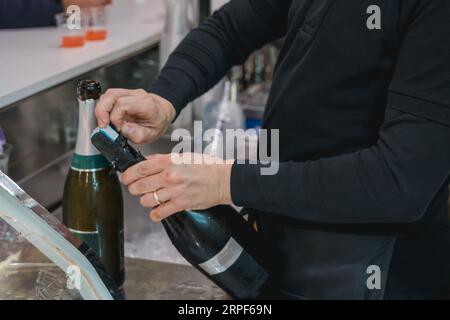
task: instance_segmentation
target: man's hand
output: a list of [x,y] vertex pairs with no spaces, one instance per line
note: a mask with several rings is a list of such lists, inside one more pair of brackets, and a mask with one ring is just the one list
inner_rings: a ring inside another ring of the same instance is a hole
[[82,8],[89,7],[95,7],[108,5],[112,3],[112,0],[64,0],[62,1],[63,5],[65,11],[70,5],[77,5]]
[[[140,202],[143,207],[153,207],[150,217],[154,221],[160,221],[175,213],[185,210],[206,209],[217,205],[232,203],[230,186],[231,172],[233,161],[220,160],[210,156],[199,154],[183,154],[183,157],[200,157],[204,163],[215,163],[213,164],[193,164],[202,162],[202,161],[191,161],[192,164],[174,164],[171,154],[166,155],[155,155],[148,157],[146,161],[141,162],[125,171],[122,177],[122,182],[128,186],[129,191],[132,195],[141,196]],[[160,204],[159,207],[153,192],[156,192]]]
[[105,94],[101,96],[96,108],[95,113],[100,127],[106,127],[110,122],[125,136],[132,142],[137,144],[153,142],[161,136],[168,129],[176,114],[175,109],[171,103],[163,98],[154,94],[151,94],[142,89],[135,90],[117,89],[108,89]]

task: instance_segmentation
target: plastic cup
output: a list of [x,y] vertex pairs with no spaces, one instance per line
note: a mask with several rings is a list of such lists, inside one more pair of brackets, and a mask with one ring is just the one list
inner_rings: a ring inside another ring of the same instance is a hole
[[86,18],[81,15],[79,20],[79,24],[77,25],[74,17],[65,13],[60,13],[55,15],[55,17],[60,34],[61,40],[61,47],[67,48],[71,48],[82,47],[85,43],[85,39],[84,35],[86,26]]
[[90,7],[83,9],[82,14],[88,19],[86,33],[85,31],[85,36],[86,40],[91,41],[99,41],[107,39],[108,31],[108,27],[107,29],[109,18],[109,7]]

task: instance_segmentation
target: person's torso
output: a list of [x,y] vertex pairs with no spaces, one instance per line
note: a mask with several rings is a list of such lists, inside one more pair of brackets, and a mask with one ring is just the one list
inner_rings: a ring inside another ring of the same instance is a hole
[[[292,0],[288,18],[288,30],[275,72],[273,84],[267,105],[264,120],[264,128],[280,130],[280,161],[307,161],[349,153],[377,143],[379,129],[384,119],[389,85],[393,74],[407,23],[402,15],[403,0]],[[439,250],[450,249],[450,237],[447,224],[447,206],[448,188],[443,188],[438,194],[423,220],[411,226],[379,225],[360,226],[324,225],[294,221],[263,213],[257,214],[261,230],[269,241],[276,244],[281,263],[281,282],[284,290],[298,297],[334,299],[346,298],[363,299],[379,299],[393,297],[429,297],[442,294],[447,288],[424,285],[444,273],[443,268],[449,267],[449,251],[443,253]],[[381,274],[381,289],[369,289],[367,281],[373,266],[379,267]],[[417,285],[410,284],[411,292],[403,292],[405,283],[417,276],[422,279]],[[432,275],[434,269],[440,271]],[[424,265],[426,259],[431,262]]]

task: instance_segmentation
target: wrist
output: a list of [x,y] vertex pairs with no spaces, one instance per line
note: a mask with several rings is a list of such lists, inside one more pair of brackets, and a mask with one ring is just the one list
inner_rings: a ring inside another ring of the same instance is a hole
[[150,93],[150,94],[158,100],[160,107],[161,105],[161,110],[163,113],[168,122],[169,123],[170,123],[175,119],[176,113],[176,112],[175,108],[171,102],[160,96]]
[[234,163],[234,160],[228,160],[223,164],[218,165],[219,167],[220,172],[221,182],[219,185],[221,186],[220,191],[220,204],[229,205],[233,204],[232,203],[231,192],[231,175],[232,167]]

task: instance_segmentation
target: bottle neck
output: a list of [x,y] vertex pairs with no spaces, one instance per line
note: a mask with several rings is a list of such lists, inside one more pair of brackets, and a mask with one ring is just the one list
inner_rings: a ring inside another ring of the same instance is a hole
[[97,123],[94,112],[97,100],[89,99],[87,100],[79,100],[79,114],[78,131],[74,157],[72,161],[72,168],[78,170],[96,170],[105,168],[110,165],[107,161],[93,145],[91,142],[91,135],[93,131],[97,126]]

